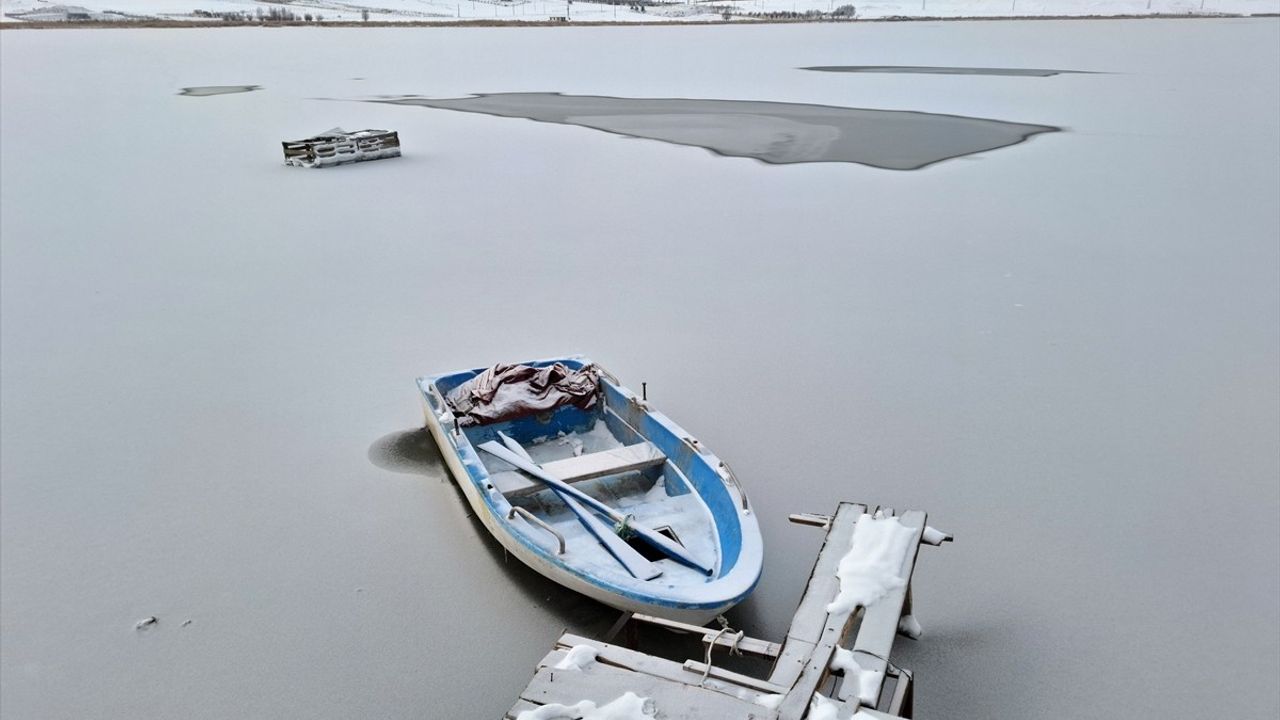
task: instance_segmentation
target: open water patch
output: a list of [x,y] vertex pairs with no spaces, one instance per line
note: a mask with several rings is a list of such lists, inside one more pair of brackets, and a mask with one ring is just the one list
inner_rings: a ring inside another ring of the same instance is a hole
[[219,95],[252,92],[263,88],[258,85],[218,85],[214,86],[198,86],[182,88],[178,94],[184,96],[203,97]]
[[957,67],[943,66],[813,66],[798,68],[802,70],[825,72],[856,73],[923,74],[952,75],[972,75],[1030,77],[1050,77],[1062,74],[1099,74],[1089,71],[1024,68]]
[[770,164],[846,162],[893,170],[915,170],[946,160],[1018,144],[1038,134],[1059,131],[1058,127],[983,118],[912,111],[871,109],[766,101],[582,96],[532,92],[485,94],[449,99],[408,96],[382,97],[371,102],[459,111],[586,127],[616,134],[702,148],[723,156],[752,158]]

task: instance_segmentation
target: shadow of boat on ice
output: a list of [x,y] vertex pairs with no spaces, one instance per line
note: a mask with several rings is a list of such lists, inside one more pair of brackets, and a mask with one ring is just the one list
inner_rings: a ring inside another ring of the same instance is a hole
[[[372,443],[368,451],[368,458],[376,467],[393,472],[428,477],[450,485],[457,501],[451,508],[464,513],[473,532],[490,558],[511,581],[511,590],[522,594],[530,605],[542,608],[555,614],[563,625],[581,632],[600,634],[617,618],[619,612],[548,579],[509,555],[471,510],[461,490],[454,481],[434,440],[425,427],[387,434]],[[473,542],[471,537],[459,537],[458,542]],[[435,507],[430,512],[445,512],[443,508]]]

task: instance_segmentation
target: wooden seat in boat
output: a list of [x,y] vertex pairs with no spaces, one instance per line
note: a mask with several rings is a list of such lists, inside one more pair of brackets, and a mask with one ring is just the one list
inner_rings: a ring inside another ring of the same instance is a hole
[[[596,478],[649,468],[664,463],[667,457],[654,445],[648,441],[622,447],[544,463],[541,468],[550,475],[567,483],[574,483]],[[494,486],[507,497],[516,497],[531,494],[546,488],[544,484],[519,472],[496,472],[491,477]]]

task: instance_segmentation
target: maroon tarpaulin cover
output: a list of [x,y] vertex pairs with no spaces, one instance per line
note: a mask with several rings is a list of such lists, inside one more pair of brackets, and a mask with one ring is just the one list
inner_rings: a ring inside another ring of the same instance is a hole
[[512,419],[535,413],[553,410],[564,405],[573,405],[585,410],[595,405],[599,379],[594,366],[589,365],[577,371],[559,362],[544,368],[500,363],[492,366],[448,393],[446,400],[461,426],[472,426]]

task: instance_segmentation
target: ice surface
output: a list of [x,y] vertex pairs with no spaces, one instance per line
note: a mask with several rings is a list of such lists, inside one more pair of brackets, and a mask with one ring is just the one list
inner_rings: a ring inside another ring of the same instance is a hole
[[[421,427],[415,375],[513,358],[589,351],[735,465],[767,530],[765,579],[739,617],[762,638],[783,636],[822,534],[779,525],[791,510],[831,511],[835,499],[899,501],[966,535],[963,546],[926,549],[919,596],[938,635],[914,659],[917,717],[1057,719],[1068,705],[1077,716],[1183,717],[1200,686],[1231,686],[1214,708],[1237,718],[1277,706],[1276,624],[1276,453],[1280,336],[1280,135],[1280,20],[1238,20],[830,24],[661,28],[225,29],[0,32],[0,435],[0,714],[6,718],[275,717],[501,717],[560,628],[594,634],[617,614],[524,570],[471,516],[432,441],[397,473],[371,463],[365,448],[388,433]],[[530,91],[643,97],[718,97],[1007,117],[1071,128],[1016,147],[903,174],[843,163],[773,166],[568,126],[319,98]],[[279,141],[333,126],[399,129],[405,157],[308,173],[281,166]],[[797,66],[876,63],[1111,70],[1046,79],[812,73]],[[1231,533],[1136,536],[1180,524],[1204,498],[1232,510]],[[177,97],[178,87],[251,82],[263,91],[204,98]],[[483,273],[492,257],[515,258],[517,283]],[[1143,678],[1142,697],[1105,676],[1114,670]],[[1071,522],[1063,507],[1122,507]],[[1197,647],[1198,684],[1186,682],[1185,647]],[[1017,677],[1017,693],[990,692],[991,677]],[[1119,607],[1142,608],[1119,623],[1096,623]],[[132,623],[154,613],[161,625],[137,634]]]

